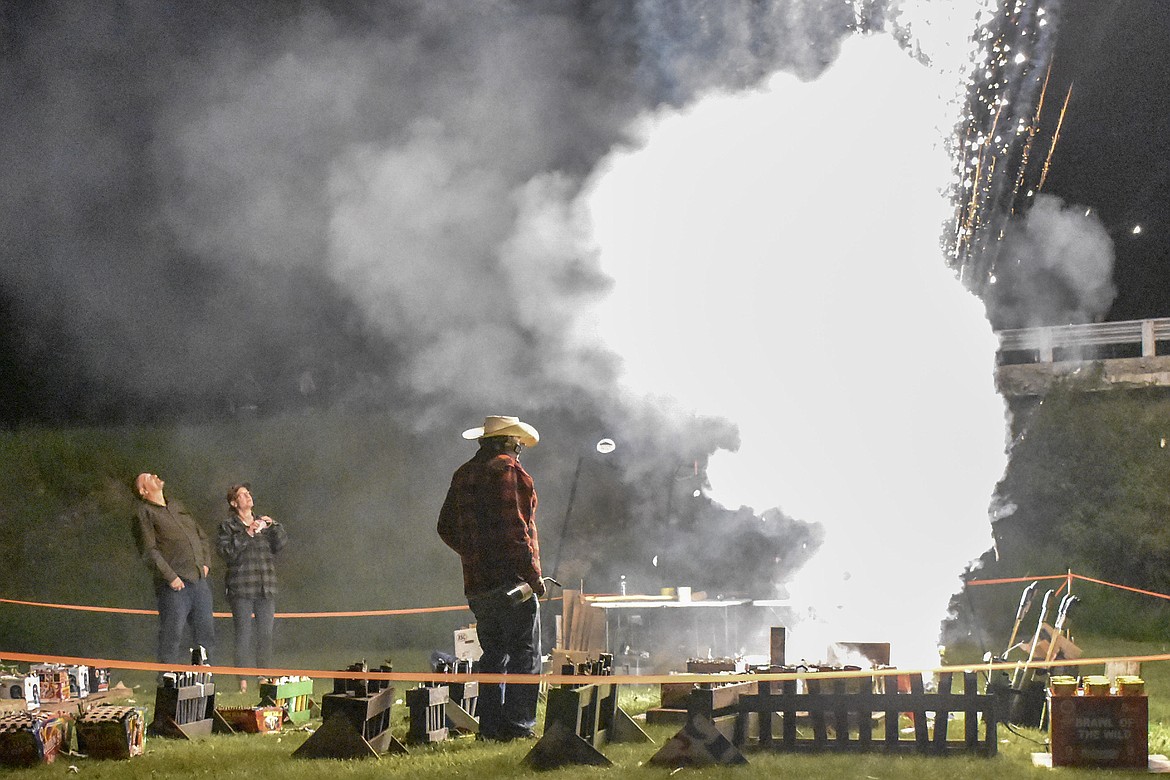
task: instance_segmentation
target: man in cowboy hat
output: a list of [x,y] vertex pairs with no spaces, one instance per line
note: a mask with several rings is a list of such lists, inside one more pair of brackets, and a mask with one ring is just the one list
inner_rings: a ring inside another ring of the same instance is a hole
[[[483,653],[477,669],[485,673],[536,674],[540,669],[540,622],[537,596],[544,594],[535,517],[537,498],[532,479],[518,461],[522,448],[535,446],[540,438],[536,429],[515,417],[488,416],[482,426],[464,431],[463,438],[479,440],[479,451],[456,471],[439,515],[438,532],[443,541],[461,556],[465,594],[477,621],[477,634]],[[534,736],[538,688],[536,684],[481,685],[477,707],[481,739],[507,740]]]

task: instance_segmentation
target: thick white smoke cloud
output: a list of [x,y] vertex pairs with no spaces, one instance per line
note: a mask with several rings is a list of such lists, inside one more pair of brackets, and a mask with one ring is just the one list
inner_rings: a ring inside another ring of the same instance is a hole
[[[573,391],[596,395],[587,356],[601,345],[620,355],[628,395],[734,421],[742,435],[740,452],[716,456],[709,471],[716,497],[728,507],[773,508],[826,528],[825,547],[788,590],[804,619],[792,639],[817,659],[832,640],[892,641],[898,663],[929,663],[946,605],[964,567],[990,545],[987,503],[1004,466],[1004,409],[993,383],[995,340],[981,308],[947,269],[939,238],[953,207],[946,195],[955,170],[945,143],[958,118],[954,61],[966,40],[952,26],[929,67],[886,34],[849,38],[826,73],[811,82],[780,74],[753,90],[714,92],[680,109],[664,109],[641,120],[630,143],[600,161],[580,194],[572,178],[541,172],[518,184],[487,163],[480,147],[440,122],[415,123],[393,144],[356,145],[330,169],[329,269],[386,332],[413,345],[407,374],[413,392],[458,394],[487,405],[539,404]],[[526,363],[559,384],[517,383],[514,368]],[[758,595],[767,596],[774,583],[761,580]]]
[[811,84],[780,75],[758,91],[711,95],[682,111],[668,111],[645,122],[638,149],[614,153],[599,169],[585,198],[604,270],[615,278],[614,291],[598,314],[597,326],[624,359],[630,389],[648,395],[667,392],[693,409],[734,419],[743,435],[740,452],[716,456],[709,471],[716,497],[731,507],[746,503],[758,512],[775,505],[801,520],[825,524],[826,544],[790,587],[793,606],[808,618],[792,634],[809,658],[821,658],[828,641],[893,641],[896,660],[930,662],[946,602],[966,564],[990,544],[987,504],[1005,464],[1004,407],[993,382],[996,343],[981,306],[947,270],[938,237],[951,207],[945,193],[954,169],[944,149],[947,110],[937,73],[912,60],[888,37],[850,39],[827,74]]
[[[437,409],[448,403],[515,409],[587,406],[608,393],[606,348],[623,358],[629,387],[701,414],[722,414],[741,428],[742,452],[715,460],[710,477],[721,499],[824,523],[831,536],[819,588],[836,610],[831,584],[858,583],[916,619],[906,646],[926,644],[963,563],[985,547],[983,518],[1004,429],[990,386],[993,345],[975,306],[947,275],[938,248],[949,162],[939,145],[955,118],[945,112],[954,86],[929,74],[952,69],[980,5],[874,2],[677,3],[649,1],[574,6],[496,3],[459,8],[433,3],[193,9],[181,3],[132,2],[130,13],[61,3],[23,26],[18,52],[3,62],[2,92],[16,108],[0,118],[2,145],[17,164],[0,175],[8,200],[1,220],[16,247],[4,267],[5,290],[32,310],[51,288],[81,371],[154,398],[189,387],[209,393],[246,363],[291,386],[340,362],[339,375],[375,372],[403,394],[382,401]],[[869,563],[911,558],[932,576],[874,584]],[[394,348],[394,365],[372,367],[362,339],[367,327]],[[884,16],[896,21],[903,50],[883,35],[841,43],[853,28],[879,28]],[[632,129],[629,121],[647,106],[652,114]]]
[[1106,315],[1116,295],[1112,275],[1115,258],[1113,242],[1097,214],[1087,207],[1065,203],[1060,197],[1039,193],[1028,211],[1010,222],[1002,242],[996,268],[997,283],[987,295],[990,316],[999,328],[1015,328],[1095,322]]

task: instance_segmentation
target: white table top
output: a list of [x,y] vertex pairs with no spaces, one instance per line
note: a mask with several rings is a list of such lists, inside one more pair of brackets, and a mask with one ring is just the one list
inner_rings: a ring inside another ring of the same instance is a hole
[[605,610],[616,609],[686,608],[706,608],[740,606],[753,603],[751,599],[736,599],[689,601],[650,599],[640,600],[635,597],[627,600],[609,601],[596,601],[587,599],[588,604]]

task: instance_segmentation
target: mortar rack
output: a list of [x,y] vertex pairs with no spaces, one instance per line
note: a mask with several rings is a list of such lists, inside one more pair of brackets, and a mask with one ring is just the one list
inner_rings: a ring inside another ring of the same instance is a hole
[[[390,733],[391,710],[396,690],[384,680],[334,678],[334,692],[323,695],[321,705],[322,725],[291,755],[302,758],[331,758],[338,759],[378,757],[385,752],[406,753],[406,747]],[[343,671],[365,673],[370,671],[363,660]],[[393,672],[392,667],[388,664],[379,667],[378,672]]]
[[[217,718],[215,710],[215,686],[210,672],[183,671],[165,673],[156,693],[154,718],[148,730],[151,735],[182,739],[190,739],[209,735]],[[200,646],[192,649],[192,666],[207,665],[206,651]]]

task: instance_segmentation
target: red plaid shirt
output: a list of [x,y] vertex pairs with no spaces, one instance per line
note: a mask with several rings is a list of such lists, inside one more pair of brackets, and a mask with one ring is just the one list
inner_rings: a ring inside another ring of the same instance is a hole
[[455,473],[439,516],[438,533],[442,540],[461,556],[465,593],[470,596],[480,594],[498,587],[526,580],[539,596],[544,593],[539,556],[539,546],[535,517],[537,498],[532,478],[514,457],[481,448],[471,460],[461,466]]

